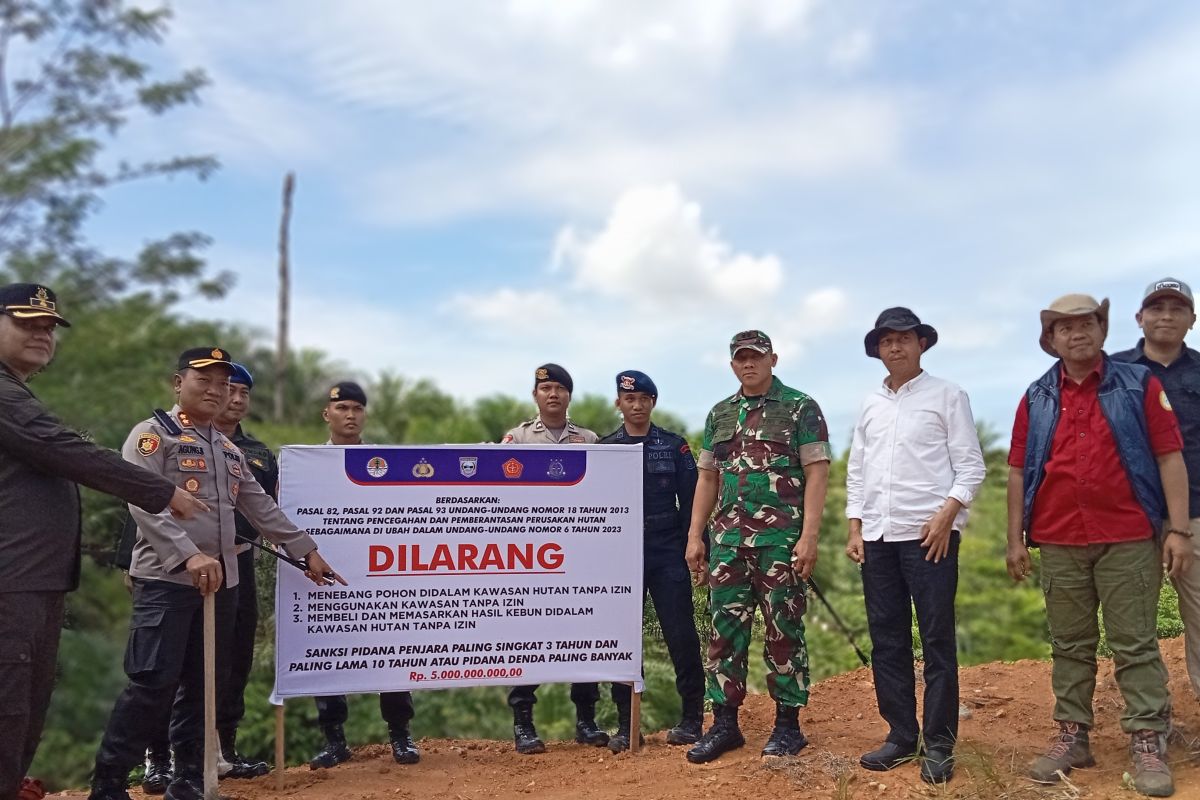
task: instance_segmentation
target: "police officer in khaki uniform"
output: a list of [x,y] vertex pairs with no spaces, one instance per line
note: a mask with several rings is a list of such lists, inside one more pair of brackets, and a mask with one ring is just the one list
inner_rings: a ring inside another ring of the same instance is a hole
[[[548,362],[535,370],[535,384],[532,395],[538,409],[538,415],[509,431],[500,442],[506,444],[589,444],[598,442],[597,434],[570,421],[567,414],[573,387],[572,378],[564,368]],[[513,686],[508,696],[508,703],[514,714],[514,739],[516,752],[524,754],[545,753],[545,745],[538,735],[533,721],[533,707],[536,702],[537,685]],[[595,722],[595,706],[599,699],[599,689],[597,683],[573,683],[571,687],[571,698],[576,707],[576,742],[601,747],[608,745],[609,737]]]
[[325,585],[327,575],[344,584],[316,550],[316,543],[288,519],[254,479],[242,452],[211,423],[228,400],[231,359],[224,349],[207,347],[183,352],[173,381],[178,404],[162,419],[153,416],[133,428],[122,451],[125,459],[158,473],[204,502],[209,510],[186,523],[131,507],[139,531],[129,570],[133,585],[133,611],[124,665],[130,681],[116,701],[97,754],[90,800],[127,800],[126,781],[130,769],[139,761],[164,707],[174,702],[170,734],[176,769],[166,793],[167,800],[198,800],[202,799],[203,721],[204,684],[202,602],[205,595],[215,594],[217,631],[217,683],[222,686],[227,669],[238,576],[234,513],[239,510],[264,537],[286,548],[293,557],[306,559],[306,575],[316,584]]
[[[356,446],[364,443],[361,436],[366,420],[367,395],[358,383],[343,381],[330,388],[322,416],[329,429],[328,445]],[[346,695],[320,696],[314,698],[318,713],[318,724],[326,740],[322,749],[311,758],[309,764],[312,769],[331,768],[350,759],[352,755],[345,737],[344,727],[349,711]],[[415,712],[411,693],[406,691],[379,693],[380,713],[388,727],[393,759],[399,764],[417,764],[420,759],[420,753],[411,735],[410,724]]]

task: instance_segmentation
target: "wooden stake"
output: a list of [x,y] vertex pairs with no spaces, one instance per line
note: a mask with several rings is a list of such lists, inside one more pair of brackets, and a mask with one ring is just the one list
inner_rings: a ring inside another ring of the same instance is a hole
[[631,701],[630,738],[630,749],[631,753],[636,754],[640,752],[641,744],[641,693],[633,689]]
[[216,727],[215,643],[215,592],[204,596],[203,602],[204,672],[204,697],[205,719],[204,756],[204,800],[215,800],[219,799],[217,760],[219,749],[219,742]]
[[275,755],[276,767],[275,771],[276,785],[276,791],[283,791],[285,768],[285,712],[284,701],[280,697],[280,704],[275,707]]

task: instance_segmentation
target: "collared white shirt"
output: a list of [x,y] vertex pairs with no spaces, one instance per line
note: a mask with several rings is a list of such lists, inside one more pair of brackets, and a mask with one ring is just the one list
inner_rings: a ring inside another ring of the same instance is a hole
[[959,386],[923,372],[893,392],[885,382],[865,400],[854,431],[847,471],[847,519],[861,519],[863,540],[901,541],[920,539],[922,528],[951,496],[964,506],[955,517],[954,528],[961,531],[967,522],[968,509],[985,478],[985,465],[967,394]]

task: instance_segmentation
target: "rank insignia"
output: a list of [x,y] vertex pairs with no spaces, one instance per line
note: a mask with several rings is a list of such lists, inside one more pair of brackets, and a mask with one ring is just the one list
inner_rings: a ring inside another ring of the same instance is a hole
[[184,489],[190,493],[198,493],[200,489],[200,481],[193,477],[186,479],[184,485]]
[[371,477],[380,478],[386,475],[388,471],[388,463],[384,458],[376,456],[370,459],[366,465],[366,471]]
[[182,427],[194,427],[188,415],[181,411],[177,415],[179,422]]
[[561,460],[557,459],[551,459],[547,473],[548,476],[554,479],[559,480],[565,477],[565,469]]
[[249,459],[250,463],[262,469],[266,468],[264,461],[254,458]]
[[459,457],[460,473],[464,478],[472,478],[477,474],[478,457]]
[[186,434],[182,434],[178,437],[178,441],[182,443],[195,443],[197,440],[193,437]]
[[523,471],[523,464],[515,458],[511,458],[503,463],[502,468],[504,474],[507,479],[518,479],[521,475]]
[[233,451],[237,451],[237,447],[231,442],[227,439],[223,439],[222,442],[223,447],[227,450]]
[[141,434],[138,438],[136,445],[138,451],[142,456],[147,457],[158,451],[161,443],[160,437],[156,434],[147,432]]
[[435,469],[426,459],[422,458],[416,463],[412,469],[413,477],[425,479],[432,478],[435,473]]

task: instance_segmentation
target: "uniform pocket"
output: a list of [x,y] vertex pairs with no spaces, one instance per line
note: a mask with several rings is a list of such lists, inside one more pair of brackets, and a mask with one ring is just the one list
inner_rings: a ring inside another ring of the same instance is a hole
[[135,608],[131,619],[129,640],[124,659],[124,668],[127,675],[132,678],[155,671],[161,664],[163,629],[167,609],[160,607]]
[[21,640],[0,640],[0,685],[5,686],[6,704],[0,708],[0,715],[25,716],[30,713],[30,698],[32,690],[32,646],[30,642]]

